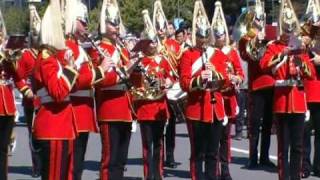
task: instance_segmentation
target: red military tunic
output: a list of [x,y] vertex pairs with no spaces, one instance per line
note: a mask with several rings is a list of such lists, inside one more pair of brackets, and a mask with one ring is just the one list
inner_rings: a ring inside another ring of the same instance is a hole
[[69,140],[75,138],[76,132],[74,110],[73,110],[69,95],[75,82],[78,75],[74,70],[68,67],[64,67],[60,62],[55,54],[51,51],[44,49],[39,57],[37,61],[34,78],[35,80],[35,89],[41,101],[41,105],[35,118],[33,128],[33,132],[36,139],[45,140]]
[[97,132],[98,130],[94,106],[94,90],[93,88],[94,84],[98,82],[104,78],[104,74],[100,67],[93,68],[91,61],[90,63],[86,53],[78,43],[75,40],[69,39],[66,42],[67,47],[72,50],[75,60],[75,64],[79,72],[79,76],[76,82],[75,87],[70,95],[73,108],[74,108],[76,121],[77,132]]
[[[238,53],[237,50],[229,46],[226,46],[222,48],[222,52],[229,57],[226,63],[227,69],[227,73],[231,75],[237,76],[241,81],[244,79],[244,75],[240,62],[240,58]],[[229,83],[226,88],[222,91],[224,93],[222,93],[224,100],[224,104],[225,110],[227,117],[233,119],[231,120],[235,120],[235,118],[238,112],[237,111],[238,105],[236,95],[236,88],[234,84]]]
[[[97,113],[98,121],[106,121],[110,122],[111,121],[132,122],[133,117],[132,116],[132,111],[131,96],[125,84],[122,83],[118,84],[119,78],[118,74],[113,70],[105,72],[105,78],[97,84],[97,92],[96,96],[97,106]],[[103,39],[100,45],[101,48],[106,51],[107,56],[110,56],[115,63],[119,66],[125,66],[129,61],[128,52],[123,48],[117,47],[110,42],[106,39]],[[98,51],[91,51],[90,55],[94,61],[98,62],[100,58]]]
[[[281,67],[274,72],[274,77],[276,81],[275,83],[274,100],[274,108],[273,106],[274,113],[305,113],[307,109],[306,102],[306,97],[303,88],[299,88],[296,86],[292,86],[280,85],[290,79],[289,69],[290,67],[289,63],[284,63]],[[276,41],[268,45],[266,52],[260,62],[261,68],[266,71],[270,71],[271,69],[275,67],[275,61],[280,53],[282,53],[287,46],[283,43],[279,41]],[[302,80],[307,78],[311,78],[313,74],[310,68],[311,66],[309,56],[305,53],[296,56],[300,58],[302,62],[302,68],[300,73]],[[289,58],[293,58],[293,54],[287,57]]]
[[35,99],[31,99],[24,97],[30,92],[28,91],[32,91],[32,78],[34,71],[35,64],[38,57],[38,51],[34,49],[25,49],[22,51],[22,55],[20,59],[17,63],[17,73],[18,77],[24,80],[26,84],[26,86],[22,88],[23,91],[21,92],[24,92],[23,102],[23,106],[31,108],[39,105],[38,101]]
[[16,109],[14,96],[13,91],[13,82],[17,88],[23,93],[28,89],[26,85],[25,81],[19,78],[16,72],[16,64],[9,61],[12,61],[10,60],[3,60],[0,65],[0,112],[0,116],[14,116],[16,113]]
[[[160,99],[156,100],[137,100],[135,103],[137,118],[140,121],[146,121],[165,120],[169,119],[169,114],[167,102],[167,101],[164,95]],[[168,63],[166,59],[162,56],[158,55],[150,57],[147,56],[142,59],[141,63],[142,63],[144,68],[147,69],[147,73],[149,74],[153,74],[163,82],[166,78],[170,78],[172,80],[169,73],[170,72],[170,68]],[[141,86],[142,80],[141,82],[142,76],[140,73],[138,76],[134,77],[135,79],[134,85],[135,84],[139,87]]]
[[[181,86],[184,91],[188,92],[188,99],[186,108],[185,113],[186,117],[190,120],[211,123],[215,120],[215,116],[220,122],[225,117],[225,113],[223,99],[221,92],[217,91],[213,93],[209,91],[196,89],[193,85],[198,84],[197,82],[201,81],[200,75],[204,68],[201,68],[192,74],[193,68],[198,61],[204,51],[196,48],[191,48],[185,52],[182,56],[179,70],[180,74],[180,82]],[[214,48],[212,55],[208,56],[210,62],[215,66],[216,70],[221,78],[222,79],[226,79],[226,69],[225,62],[227,61],[228,57],[219,50]],[[215,98],[216,101],[213,105],[211,102],[212,98]]]
[[273,87],[274,83],[274,80],[271,74],[263,72],[260,66],[259,65],[259,61],[252,60],[246,49],[248,44],[251,40],[250,36],[245,35],[240,39],[239,44],[239,49],[240,55],[242,59],[248,62],[248,76],[249,90],[250,90],[254,91]]
[[308,103],[320,103],[320,94],[318,91],[320,88],[320,70],[319,66],[314,65],[316,64],[311,64],[311,68],[314,73],[313,79],[308,79],[304,81],[304,85],[305,89],[306,97]]

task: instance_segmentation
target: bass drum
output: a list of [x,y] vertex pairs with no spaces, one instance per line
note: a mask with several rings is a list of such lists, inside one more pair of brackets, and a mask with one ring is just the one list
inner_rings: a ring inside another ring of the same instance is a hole
[[187,93],[182,90],[180,86],[180,83],[179,82],[175,82],[171,88],[167,91],[167,96],[168,100],[175,101],[185,98],[187,95]]

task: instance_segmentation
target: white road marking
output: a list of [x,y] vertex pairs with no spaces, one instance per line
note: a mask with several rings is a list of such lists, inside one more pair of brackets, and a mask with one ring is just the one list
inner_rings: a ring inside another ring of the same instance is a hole
[[[249,151],[247,150],[237,148],[231,147],[231,151],[232,151],[240,153],[249,155]],[[269,158],[272,160],[277,161],[277,156],[269,155]],[[257,155],[260,156],[260,154]]]

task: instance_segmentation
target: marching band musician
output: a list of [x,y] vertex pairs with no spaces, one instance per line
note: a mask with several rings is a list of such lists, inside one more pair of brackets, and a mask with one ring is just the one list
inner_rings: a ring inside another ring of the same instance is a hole
[[78,44],[85,40],[83,36],[85,36],[88,22],[87,6],[78,0],[67,0],[65,8],[65,33],[67,37],[66,44],[67,48],[72,51],[74,62],[76,69],[79,73],[75,86],[70,96],[70,97],[75,114],[75,122],[77,134],[74,145],[74,180],[80,180],[82,175],[83,167],[88,140],[89,136],[89,132],[98,132],[97,123],[94,108],[94,97],[93,86],[99,82],[104,78],[104,66],[95,67],[91,61],[90,63],[86,51]]
[[97,115],[99,124],[102,147],[102,153],[100,169],[100,179],[103,180],[113,179],[117,180],[123,178],[125,166],[127,160],[129,144],[131,135],[132,113],[132,107],[131,96],[129,92],[129,87],[126,77],[123,77],[123,71],[119,72],[119,69],[125,70],[130,65],[128,52],[125,48],[120,46],[118,42],[119,38],[119,27],[121,23],[120,11],[116,0],[104,0],[101,12],[100,21],[100,32],[102,39],[97,48],[101,48],[101,51],[93,51],[90,53],[92,60],[98,62],[101,57],[112,60],[113,68],[105,73],[104,79],[97,84],[96,89]]
[[[76,134],[76,128],[74,125],[74,111],[71,104],[69,95],[76,81],[78,74],[72,66],[72,60],[64,56],[65,52],[65,43],[64,36],[61,24],[61,17],[59,1],[53,0],[49,4],[46,10],[41,23],[41,48],[39,58],[37,61],[34,77],[35,81],[35,90],[37,95],[40,99],[41,104],[35,118],[33,126],[33,132],[35,137],[39,143],[40,148],[41,166],[41,175],[42,179],[54,179],[73,180],[73,145]],[[61,63],[65,59],[65,66]]]
[[[255,168],[260,164],[264,166],[275,167],[275,165],[270,161],[269,156],[270,140],[272,124],[272,108],[273,90],[274,80],[269,73],[264,73],[259,66],[259,62],[264,52],[264,47],[266,46],[266,42],[264,39],[264,26],[265,20],[264,7],[260,0],[253,1],[249,1],[250,10],[244,14],[244,25],[246,29],[246,33],[241,38],[239,42],[239,47],[240,55],[243,60],[248,62],[249,96],[250,105],[249,109],[249,120],[248,124],[249,134],[249,160],[246,166],[250,169]],[[260,158],[259,164],[258,163],[258,148],[260,133],[260,126],[262,126],[261,135]]]
[[30,17],[30,21],[29,44],[30,47],[22,50],[22,55],[17,64],[17,73],[20,78],[25,80],[28,86],[28,91],[25,91],[22,102],[24,110],[24,113],[28,129],[30,140],[30,145],[32,164],[32,177],[39,177],[40,175],[41,164],[40,157],[38,151],[39,151],[36,146],[36,141],[32,137],[32,127],[35,110],[38,104],[38,100],[34,96],[32,90],[33,89],[32,85],[34,69],[39,53],[38,49],[39,47],[41,20],[34,5],[29,5]]
[[16,49],[18,47],[10,47],[10,38],[8,41],[7,38],[6,29],[3,17],[0,10],[0,88],[0,96],[1,94],[0,102],[2,105],[0,109],[0,138],[1,136],[0,145],[0,180],[7,180],[8,170],[8,149],[10,141],[11,134],[13,130],[14,125],[14,121],[16,114],[16,109],[13,91],[13,83],[18,89],[22,94],[26,94],[28,96],[32,96],[32,92],[24,80],[20,78],[16,71],[17,63],[16,61],[20,58],[20,48]]
[[[174,76],[174,81],[178,83],[178,77],[177,70],[179,61],[181,56],[179,43],[174,39],[174,27],[172,23],[168,23],[162,8],[161,0],[156,0],[154,3],[153,21],[153,25],[157,33],[160,43],[159,45],[161,48],[160,52],[164,55],[170,66],[170,73],[173,78]],[[176,129],[176,121],[183,121],[180,119],[178,120],[177,118],[183,118],[182,113],[183,113],[182,108],[179,102],[180,99],[176,99],[172,100],[168,94],[168,102],[170,117],[168,123],[166,127],[165,142],[165,166],[172,168],[176,168],[178,164],[174,158],[175,141]],[[166,92],[170,94],[170,91]]]
[[[261,68],[266,71],[271,71],[275,80],[275,91],[273,107],[273,112],[276,116],[277,124],[278,152],[278,174],[280,180],[290,179],[295,180],[299,180],[301,170],[303,138],[303,133],[305,117],[307,106],[303,84],[303,80],[312,78],[314,73],[311,68],[312,68],[308,55],[297,37],[300,30],[300,26],[290,0],[285,0],[281,2],[279,18],[279,31],[280,39],[269,44],[265,53],[260,62]],[[290,163],[288,163],[288,150],[290,147]]]
[[[141,136],[142,138],[143,156],[144,178],[148,180],[161,180],[163,177],[163,150],[164,146],[163,141],[163,135],[166,121],[169,119],[169,112],[164,90],[172,85],[172,78],[170,75],[170,68],[168,63],[164,56],[158,52],[157,48],[158,48],[157,36],[150,19],[148,10],[143,10],[142,12],[145,28],[143,36],[144,45],[142,51],[144,55],[141,61],[142,67],[145,71],[145,74],[141,73],[135,73],[133,77],[135,86],[137,87],[138,92],[133,94],[133,96],[135,103],[137,119],[140,124]],[[140,89],[142,95],[138,96]],[[143,79],[148,76],[148,79]]]
[[[239,56],[237,50],[230,46],[230,41],[227,27],[222,6],[220,0],[215,3],[214,17],[213,15],[212,26],[215,42],[215,47],[221,50],[228,58],[226,62],[227,72],[231,83],[227,85],[222,91],[224,101],[224,105],[226,113],[228,119],[235,121],[236,116],[239,110],[236,97],[236,87],[243,81],[244,75],[241,67],[240,62]],[[221,180],[232,180],[229,170],[229,163],[231,159],[231,139],[230,135],[231,125],[232,121],[230,121],[223,129],[220,142],[219,155],[219,159],[221,167]]]
[[[309,0],[307,10],[303,19],[305,22],[302,27],[302,37],[307,49],[313,65],[315,69],[315,79],[311,80],[306,80],[304,83],[306,95],[306,99],[308,104],[308,108],[310,112],[310,120],[305,122],[304,137],[303,154],[302,173],[301,178],[308,178],[313,170],[315,176],[320,177],[320,139],[319,141],[320,136],[319,109],[320,97],[317,92],[317,90],[319,87],[319,70],[320,60],[319,55],[320,51],[319,46],[320,40],[319,35],[320,29],[319,25],[320,21],[320,3],[316,0]],[[315,129],[314,148],[313,165],[311,165],[311,161],[310,157],[311,151],[311,137],[312,129]]]
[[[186,51],[182,56],[181,62],[179,70],[180,76],[180,82],[182,89],[188,93],[188,100],[185,113],[190,141],[191,148],[190,167],[191,176],[193,180],[208,179],[214,180],[219,179],[216,171],[217,167],[217,158],[220,139],[223,125],[226,125],[228,120],[225,117],[225,113],[222,94],[219,90],[223,85],[226,80],[226,68],[225,63],[228,58],[220,50],[216,49],[209,45],[211,37],[210,24],[206,15],[202,1],[197,0],[194,7],[193,28],[192,38],[194,47]],[[205,168],[203,171],[203,162]]]

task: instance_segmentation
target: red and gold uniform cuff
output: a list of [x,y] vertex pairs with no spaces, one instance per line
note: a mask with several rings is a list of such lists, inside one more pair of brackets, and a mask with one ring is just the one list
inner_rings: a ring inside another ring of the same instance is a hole
[[63,68],[63,72],[62,76],[66,81],[68,84],[70,90],[71,90],[75,83],[78,76],[78,72],[72,68],[68,66],[67,66]]

